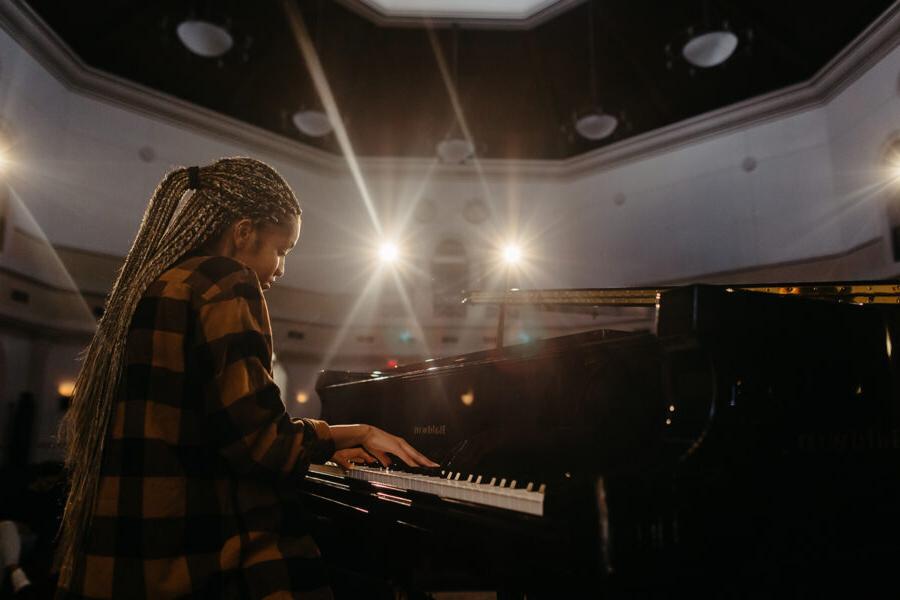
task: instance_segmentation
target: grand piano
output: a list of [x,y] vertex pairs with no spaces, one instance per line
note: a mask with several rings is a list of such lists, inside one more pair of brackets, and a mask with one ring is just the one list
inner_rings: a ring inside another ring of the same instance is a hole
[[313,515],[324,555],[362,575],[410,593],[440,590],[493,590],[512,595],[572,597],[576,590],[590,589],[592,597],[630,597],[640,594],[819,593],[838,587],[891,583],[900,558],[900,413],[898,368],[900,284],[854,283],[737,287],[697,285],[653,290],[558,290],[474,295],[474,301],[559,307],[644,306],[654,313],[653,325],[646,331],[597,330],[366,373],[324,371],[317,384],[325,419],[333,423],[368,422],[403,437],[442,466],[434,470],[358,467],[346,472],[330,464],[312,466],[301,485],[306,509]]

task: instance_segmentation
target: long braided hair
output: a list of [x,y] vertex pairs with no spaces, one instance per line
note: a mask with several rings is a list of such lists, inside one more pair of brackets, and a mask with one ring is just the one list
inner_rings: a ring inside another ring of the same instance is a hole
[[106,308],[91,343],[83,354],[83,363],[76,381],[70,409],[64,418],[60,430],[70,482],[70,489],[64,512],[58,554],[62,574],[70,570],[90,524],[97,495],[104,444],[121,376],[128,329],[136,307],[147,287],[181,258],[216,238],[237,218],[251,218],[255,223],[278,222],[301,215],[299,204],[289,186],[273,168],[255,159],[236,157],[222,159],[203,167],[179,168],[168,173],[153,193],[136,237],[108,297]]

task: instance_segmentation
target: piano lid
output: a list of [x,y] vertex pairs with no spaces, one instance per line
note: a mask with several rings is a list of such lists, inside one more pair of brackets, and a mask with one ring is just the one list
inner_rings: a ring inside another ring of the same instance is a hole
[[[540,290],[473,291],[462,302],[478,304],[534,305],[540,308],[551,309],[557,307],[635,306],[652,307],[657,305],[661,294],[676,286],[653,288],[557,289]],[[792,295],[838,302],[861,304],[900,304],[900,282],[882,282],[827,282],[805,283],[778,283],[754,285],[713,285],[728,290],[740,290],[778,295]]]

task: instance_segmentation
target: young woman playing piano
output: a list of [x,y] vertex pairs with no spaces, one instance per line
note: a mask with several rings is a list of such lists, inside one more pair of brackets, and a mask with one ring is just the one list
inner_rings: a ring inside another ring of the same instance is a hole
[[330,426],[321,420],[289,418],[272,377],[272,338],[264,292],[284,273],[285,256],[297,242],[301,223],[298,202],[287,184],[271,167],[250,158],[228,158],[204,167],[177,168],[162,180],[151,199],[134,242],[110,294],[104,316],[86,353],[63,429],[71,485],[60,537],[58,598],[154,598],[192,596],[224,598],[328,597],[328,578],[317,547],[304,528],[295,486],[310,461],[334,460],[345,466],[352,460],[388,462],[387,452],[414,466],[437,466],[400,438],[366,425]]

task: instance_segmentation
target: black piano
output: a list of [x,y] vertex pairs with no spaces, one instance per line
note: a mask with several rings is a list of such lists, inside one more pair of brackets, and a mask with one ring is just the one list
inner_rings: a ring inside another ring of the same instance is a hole
[[368,422],[403,437],[442,466],[430,472],[359,467],[348,472],[329,465],[313,465],[302,484],[306,508],[315,518],[324,555],[370,579],[410,593],[441,590],[490,590],[533,597],[631,597],[642,594],[713,596],[721,593],[802,594],[888,583],[898,593],[893,574],[900,566],[900,414],[898,369],[900,284],[833,284],[744,288],[699,285],[659,290],[524,292],[498,301],[544,305],[646,305],[653,309],[656,323],[647,331],[598,330],[431,361],[374,373],[322,372],[317,385],[325,419],[332,423]]

